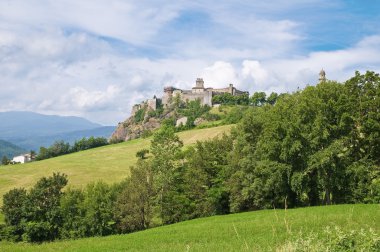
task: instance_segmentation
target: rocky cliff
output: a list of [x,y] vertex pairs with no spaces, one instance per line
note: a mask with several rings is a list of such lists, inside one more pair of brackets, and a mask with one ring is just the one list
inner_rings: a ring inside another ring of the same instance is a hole
[[154,130],[159,128],[163,120],[170,118],[175,120],[176,116],[174,110],[170,107],[163,109],[162,107],[155,110],[151,109],[148,105],[145,105],[136,110],[132,110],[132,115],[123,122],[120,122],[111,137],[111,141],[117,142],[120,141],[126,141],[150,135]]
[[135,118],[132,116],[123,122],[118,124],[118,125],[111,137],[112,141],[126,141],[138,138],[149,134],[154,130],[160,127],[161,124],[159,119],[155,118],[150,118],[146,120],[148,121],[139,122],[135,122]]

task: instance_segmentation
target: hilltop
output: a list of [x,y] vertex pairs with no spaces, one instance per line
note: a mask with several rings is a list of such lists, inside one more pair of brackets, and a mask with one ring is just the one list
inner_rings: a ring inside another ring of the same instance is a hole
[[111,141],[126,141],[144,136],[149,135],[163,124],[168,123],[174,125],[181,130],[188,129],[207,123],[216,121],[222,119],[219,114],[211,109],[223,104],[236,105],[249,105],[249,93],[246,91],[240,91],[231,84],[227,87],[218,89],[204,86],[204,82],[202,78],[197,78],[195,85],[191,90],[184,90],[170,86],[164,88],[164,94],[162,98],[153,97],[133,106],[131,110],[131,116],[124,121],[119,123],[115,131],[111,137]]

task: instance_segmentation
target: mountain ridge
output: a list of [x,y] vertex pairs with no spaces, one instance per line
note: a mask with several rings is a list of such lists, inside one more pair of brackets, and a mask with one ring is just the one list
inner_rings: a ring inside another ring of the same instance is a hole
[[95,136],[96,137],[109,137],[111,134],[114,128],[113,126],[104,126],[100,124],[92,122],[84,118],[72,116],[46,115],[34,112],[26,111],[8,111],[6,112],[0,112],[0,121],[3,122],[0,126],[0,138],[15,145],[27,150],[33,150],[38,151],[39,147],[51,145],[55,140],[62,140],[73,143],[76,140],[85,137]]
[[4,157],[5,156],[10,159],[17,155],[24,153],[26,150],[10,142],[0,139],[0,158]]

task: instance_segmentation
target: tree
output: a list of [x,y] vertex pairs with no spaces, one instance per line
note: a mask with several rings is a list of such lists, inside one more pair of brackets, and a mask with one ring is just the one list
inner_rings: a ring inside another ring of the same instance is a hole
[[161,217],[164,223],[169,223],[173,222],[172,216],[167,213],[173,202],[171,202],[172,197],[170,196],[172,192],[176,190],[175,180],[179,176],[178,172],[181,164],[180,159],[182,156],[182,149],[183,143],[174,132],[174,128],[169,126],[164,126],[154,134],[151,144],[151,153],[153,154],[152,165],[152,170],[153,174],[155,191],[157,192],[157,203]]
[[33,161],[36,157],[36,152],[34,150],[30,150],[30,154],[29,152],[30,156],[30,161]]
[[247,93],[245,93],[238,95],[233,95],[229,93],[225,93],[221,94],[213,96],[212,101],[213,104],[230,105],[248,105],[249,103],[249,97]]
[[59,231],[62,226],[62,221],[60,207],[60,201],[62,194],[62,189],[67,183],[66,175],[56,174],[54,173],[52,177],[43,177],[37,182],[29,192],[22,188],[20,189],[14,189],[5,194],[3,200],[3,211],[7,227],[12,240],[20,240],[22,236],[25,241],[37,242],[53,240],[59,237]]
[[85,237],[87,232],[86,228],[85,217],[86,211],[86,207],[84,204],[84,200],[85,196],[83,190],[79,189],[75,189],[69,188],[64,194],[61,199],[60,205],[62,216],[63,223],[62,227],[60,231],[60,237],[64,239],[67,238],[78,238]]
[[181,98],[181,96],[178,92],[173,98],[173,104],[175,109],[177,110],[183,107],[184,104]]
[[2,165],[6,165],[10,164],[11,160],[10,160],[5,156],[3,156],[2,161]]
[[149,151],[148,149],[143,149],[139,150],[136,154],[136,158],[137,157],[141,159],[146,159],[146,155],[150,152]]
[[266,96],[265,92],[255,92],[251,97],[250,99],[252,104],[255,106],[261,106],[265,104],[266,100]]
[[20,224],[22,218],[24,217],[23,210],[24,205],[27,194],[26,190],[23,188],[19,188],[21,189],[13,189],[6,193],[3,197],[3,202],[2,211],[4,215],[5,219],[5,223],[8,225],[16,225]]
[[50,177],[42,177],[31,190],[27,196],[25,206],[25,211],[27,223],[26,226],[26,240],[34,242],[39,242],[49,240],[53,240],[59,237],[59,231],[63,223],[60,208],[60,200],[63,193],[62,190],[66,185],[68,181],[66,175],[57,173],[55,173]]
[[103,182],[94,183],[88,184],[85,190],[84,195],[84,203],[83,203],[85,207],[84,224],[86,228],[86,236],[102,236],[112,234],[114,231],[114,226],[115,222],[113,216],[113,206],[115,202],[116,198],[115,192],[113,190],[110,186]]
[[114,213],[116,222],[117,229],[123,233],[136,231],[145,229],[149,227],[152,219],[153,177],[150,162],[139,160],[136,167],[131,167],[131,176],[127,179],[126,184],[121,193],[117,196]]
[[222,137],[202,142],[197,142],[195,146],[190,148],[186,151],[185,158],[187,160],[186,169],[184,173],[184,192],[192,203],[192,209],[191,218],[198,217],[208,216],[216,214],[224,214],[229,212],[229,208],[228,204],[229,200],[228,190],[225,181],[229,178],[227,177],[228,163],[228,156],[233,147],[233,139],[227,135],[223,135]]
[[272,92],[267,99],[267,101],[270,105],[274,105],[276,102],[278,98],[278,94],[274,92]]

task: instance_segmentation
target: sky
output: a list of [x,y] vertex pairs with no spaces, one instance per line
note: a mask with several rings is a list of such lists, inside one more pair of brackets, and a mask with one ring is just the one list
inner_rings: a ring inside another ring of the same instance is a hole
[[142,0],[0,0],[0,111],[31,111],[47,114],[80,116],[105,125],[115,125],[129,116],[132,105],[157,95],[162,96],[164,86],[172,86],[190,90],[198,77],[203,77],[206,87],[225,87],[231,82],[240,90],[272,92],[292,92],[307,85],[315,85],[318,81],[318,73],[323,68],[328,79],[342,82],[353,76],[356,70],[363,72],[369,70],[380,73],[380,0],[277,0],[267,1],[251,0],[219,1],[203,0],[184,1]]

